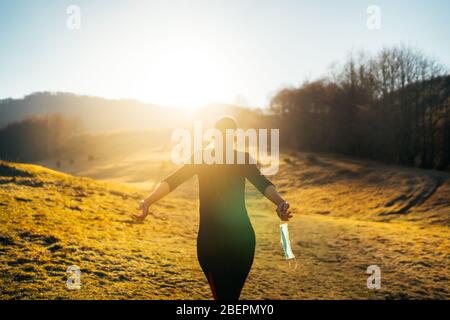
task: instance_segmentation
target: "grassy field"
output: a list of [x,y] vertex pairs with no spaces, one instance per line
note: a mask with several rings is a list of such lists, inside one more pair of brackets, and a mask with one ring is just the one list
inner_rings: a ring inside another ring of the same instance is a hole
[[[95,161],[87,161],[85,157],[75,158],[72,165],[64,164],[60,170],[92,178],[77,177],[37,166],[2,162],[0,168],[0,299],[210,299],[211,295],[196,258],[196,237],[198,221],[197,183],[194,178],[150,209],[152,214],[143,224],[135,223],[129,215],[136,212],[137,203],[155,182],[173,169],[161,153],[154,152],[146,158],[134,153],[124,157],[96,156]],[[280,173],[272,179],[291,203],[296,216],[289,225],[293,250],[297,257],[297,269],[284,260],[279,240],[279,222],[270,203],[249,186],[247,204],[257,238],[255,262],[241,297],[247,299],[393,299],[450,298],[450,190],[448,174],[387,166],[368,162],[322,155],[287,154],[282,157]],[[381,267],[381,289],[368,290],[366,269],[370,264]],[[81,290],[68,290],[66,268],[76,264],[81,270]],[[42,164],[52,167],[54,160]]]

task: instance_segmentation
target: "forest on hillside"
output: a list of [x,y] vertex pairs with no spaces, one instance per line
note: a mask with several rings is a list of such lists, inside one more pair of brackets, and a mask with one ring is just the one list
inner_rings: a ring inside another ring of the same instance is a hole
[[[448,70],[436,60],[427,56],[418,49],[404,46],[393,46],[372,55],[362,52],[349,54],[346,60],[333,66],[327,75],[317,80],[304,82],[300,86],[283,88],[272,97],[269,110],[253,109],[236,106],[219,104],[198,108],[194,118],[203,121],[207,127],[223,114],[232,114],[243,128],[280,128],[281,148],[285,150],[331,153],[377,160],[402,165],[431,169],[450,170],[450,76]],[[122,100],[111,100],[60,93],[36,93],[19,100],[8,99],[0,101],[1,118],[18,119],[21,114],[24,119],[11,122],[0,130],[0,159],[15,161],[36,161],[60,154],[72,137],[80,133],[82,128],[89,132],[100,130],[151,129],[190,127],[186,116],[174,109],[160,107]]]
[[272,99],[271,106],[284,130],[285,143],[299,150],[317,152],[327,152],[379,160],[402,165],[448,170],[450,163],[450,76],[446,68],[417,49],[404,46],[388,47],[374,55],[369,55],[363,52],[356,54],[351,53],[345,62],[331,68],[330,73],[319,80],[306,82],[300,86],[281,89]]
[[36,115],[28,117],[21,121],[11,123],[0,130],[0,160],[5,160],[21,162],[32,162],[48,158],[57,155],[71,138],[83,130],[83,123],[79,118],[75,117],[71,118],[65,117],[58,113],[47,115]]

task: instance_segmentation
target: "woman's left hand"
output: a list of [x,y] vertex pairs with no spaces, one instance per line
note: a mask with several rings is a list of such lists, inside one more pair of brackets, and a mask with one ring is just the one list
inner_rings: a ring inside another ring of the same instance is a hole
[[293,217],[290,210],[289,211],[290,206],[288,202],[284,201],[278,205],[278,207],[276,211],[279,217],[282,221],[289,221],[289,219]]

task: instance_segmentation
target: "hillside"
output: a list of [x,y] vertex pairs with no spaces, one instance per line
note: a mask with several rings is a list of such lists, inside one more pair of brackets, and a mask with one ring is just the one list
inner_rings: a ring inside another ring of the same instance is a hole
[[[299,155],[290,154],[283,158],[281,172],[274,180],[292,203],[296,217],[290,224],[291,239],[298,264],[297,269],[290,268],[283,258],[279,242],[278,223],[271,206],[252,188],[248,189],[248,207],[257,237],[257,251],[254,265],[242,295],[244,299],[272,298],[276,299],[423,298],[450,299],[448,259],[450,245],[448,179],[444,174],[391,167],[329,156]],[[148,190],[149,185],[102,182],[87,178],[75,177],[38,166],[2,162],[0,166],[0,299],[31,299],[42,298],[57,299],[173,299],[210,298],[208,287],[196,259],[195,239],[198,226],[198,203],[195,197],[197,185],[195,181],[190,181],[151,209],[152,215],[142,224],[135,223],[129,216],[135,209],[138,201],[144,194],[142,187]],[[376,291],[366,289],[366,268],[374,263],[382,269],[382,288]],[[66,289],[66,268],[77,264],[82,270],[82,289],[73,291]]]
[[[382,164],[378,162],[333,155],[292,152],[281,154],[279,173],[272,178],[281,192],[294,203],[298,203],[303,214],[312,214],[378,221],[407,221],[446,226],[450,226],[450,174],[445,172],[418,169]],[[168,133],[147,131],[129,133],[125,132],[89,136],[80,139],[64,151],[65,157],[45,160],[37,164],[74,175],[88,177],[123,184],[146,191],[150,190],[157,182],[177,168],[170,161],[171,144]],[[196,197],[191,187],[186,187],[186,197]],[[89,154],[96,156],[94,160],[88,161]],[[308,206],[301,206],[306,198]],[[62,164],[56,167],[58,161]]]
[[100,131],[134,129],[165,128],[175,126],[179,126],[186,118],[186,114],[175,108],[169,108],[156,105],[142,103],[134,100],[118,99],[114,100],[97,97],[78,95],[70,93],[62,93],[38,92],[26,96],[20,99],[6,99],[0,100],[0,128],[5,126],[10,123],[20,121],[29,116],[47,114],[58,113],[66,117],[75,117],[81,120],[86,131]]
[[221,103],[212,103],[204,106],[200,106],[194,110],[156,105],[128,99],[109,99],[93,96],[89,96],[63,92],[36,92],[23,97],[15,99],[9,98],[0,100],[0,129],[12,123],[21,121],[28,117],[36,115],[45,115],[57,113],[67,118],[77,118],[83,124],[83,128],[87,133],[110,131],[135,130],[156,130],[190,126],[192,114],[201,120],[207,125],[212,125],[222,114],[230,114],[240,119],[242,127],[259,127],[263,123],[270,124],[262,109],[252,109]]
[[292,200],[299,199],[307,199],[307,206],[302,206],[302,213],[309,213],[367,220],[382,221],[406,221],[440,225],[450,227],[450,191],[449,174],[437,171],[416,169],[397,166],[385,165],[374,161],[360,160],[332,155],[320,155],[307,154],[303,155],[285,156],[284,165],[276,179],[281,190],[285,192],[287,197],[293,196]]
[[[156,208],[150,224],[136,225],[127,214],[135,212],[136,204],[142,195],[133,190],[115,185],[110,185],[85,178],[76,178],[36,166],[1,163],[0,169],[0,193],[1,213],[0,242],[2,254],[0,278],[1,298],[144,298],[183,297],[188,293],[182,284],[193,282],[202,290],[200,273],[190,265],[178,266],[177,271],[170,270],[170,266],[175,266],[179,258],[186,258],[185,252],[194,249],[195,230],[186,230],[183,226],[188,216],[187,211],[195,205],[182,200],[169,200]],[[78,265],[82,270],[83,291],[67,291],[65,283],[65,271],[69,265]],[[161,211],[181,205],[184,209],[168,217],[162,216]],[[184,273],[193,274],[192,279],[184,279]],[[186,248],[180,247],[179,243],[186,243]],[[193,260],[183,260],[194,265]],[[172,290],[178,286],[178,293]]]

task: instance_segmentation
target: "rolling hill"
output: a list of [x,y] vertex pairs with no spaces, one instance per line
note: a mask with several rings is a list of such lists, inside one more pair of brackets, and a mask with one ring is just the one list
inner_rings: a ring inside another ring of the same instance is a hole
[[163,107],[151,104],[147,104],[132,100],[120,99],[114,100],[97,97],[58,92],[54,93],[46,92],[37,92],[20,99],[6,99],[0,100],[0,128],[5,126],[10,123],[20,121],[29,116],[47,114],[58,113],[66,117],[75,117],[81,120],[85,130],[89,132],[132,129],[166,128],[181,125],[186,119],[186,113],[176,108]]
[[[296,216],[290,224],[291,239],[297,259],[297,269],[284,262],[279,241],[278,221],[271,205],[260,196],[253,187],[249,187],[247,204],[257,238],[256,259],[242,295],[243,299],[410,299],[427,298],[450,299],[448,259],[450,253],[449,174],[394,167],[326,155],[285,154],[282,160],[280,174],[272,178],[291,203]],[[109,182],[73,176],[34,165],[4,162],[0,163],[0,299],[211,299],[209,289],[196,259],[196,236],[198,221],[197,183],[193,178],[151,209],[151,216],[142,224],[135,223],[129,216],[152,183],[144,182],[156,180],[174,167],[158,168],[156,164],[138,173],[119,169],[142,166],[146,160],[136,156],[116,161],[112,180],[104,171],[102,178]],[[381,290],[368,290],[366,268],[371,265],[379,265],[382,273]],[[67,268],[75,264],[81,268],[81,290],[66,289]],[[101,167],[91,163],[91,174]]]

